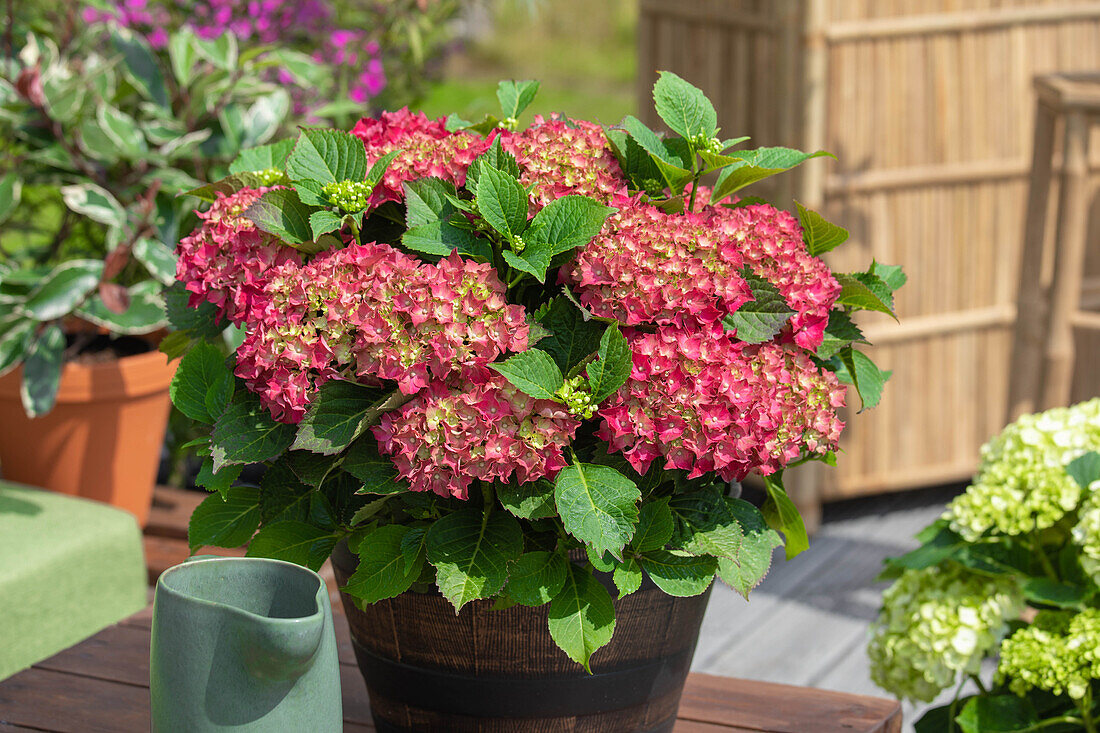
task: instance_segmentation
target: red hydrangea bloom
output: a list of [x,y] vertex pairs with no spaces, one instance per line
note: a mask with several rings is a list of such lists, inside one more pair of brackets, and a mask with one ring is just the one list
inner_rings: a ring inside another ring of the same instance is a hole
[[796,344],[814,352],[821,345],[832,307],[842,288],[822,260],[809,254],[803,241],[801,227],[793,215],[766,204],[757,204],[738,208],[713,207],[708,225],[722,243],[733,243],[752,270],[775,285],[791,308],[796,311],[788,327]]
[[189,305],[195,308],[205,300],[219,307],[219,312],[236,325],[256,319],[255,304],[262,301],[262,291],[270,269],[287,262],[299,263],[302,257],[297,250],[282,243],[276,238],[256,228],[252,221],[243,216],[243,212],[264,193],[277,187],[245,188],[230,195],[218,193],[216,200],[206,212],[196,212],[202,223],[190,235],[182,238],[178,244],[177,279],[185,283],[186,289],[192,293]]
[[599,235],[578,253],[574,260],[560,271],[560,280],[573,286],[581,302],[597,316],[614,318],[628,325],[647,323],[669,324],[688,327],[715,322],[751,299],[751,292],[740,272],[745,263],[737,246],[716,239],[708,213],[668,214],[643,201],[642,197],[619,194],[610,203],[619,209],[608,221]]
[[411,113],[407,107],[395,112],[382,112],[380,119],[362,118],[350,132],[364,141],[369,164],[396,149],[402,150],[389,166],[383,178],[372,194],[371,204],[375,205],[389,200],[404,201],[403,183],[426,177],[435,177],[452,182],[459,187],[465,184],[467,168],[475,158],[487,149],[489,141],[477,135],[462,131],[451,133],[446,130],[444,117],[431,121],[421,112]]
[[843,426],[835,411],[844,404],[845,392],[832,373],[817,369],[804,351],[789,351],[779,344],[747,345],[722,332],[719,324],[698,331],[662,327],[657,333],[632,333],[633,371],[627,383],[598,410],[603,421],[597,435],[608,442],[610,451],[620,451],[640,474],[648,471],[653,460],[663,456],[666,469],[686,469],[693,478],[713,470],[726,481],[741,480],[753,469],[767,476],[799,456],[802,449],[822,453],[834,448]]
[[628,185],[617,160],[609,147],[602,126],[582,120],[568,120],[553,114],[549,120],[537,115],[532,125],[523,131],[501,134],[501,146],[516,158],[521,170],[521,181],[525,186],[533,185],[532,202],[537,209],[554,200],[568,194],[586,195],[605,203],[610,202],[614,194]]
[[440,495],[465,499],[470,484],[474,479],[508,481],[514,475],[519,484],[553,476],[566,465],[562,449],[569,444],[579,423],[562,405],[550,400],[534,399],[517,390],[501,376],[483,368],[480,379],[471,379],[459,389],[452,389],[442,382],[432,382],[428,388],[397,410],[384,414],[372,431],[378,440],[381,454],[390,456],[401,477],[407,480],[414,491],[432,491]]
[[[370,381],[395,380],[403,393],[414,394],[431,380],[462,376],[507,352],[527,349],[529,332],[523,308],[505,302],[504,289],[490,265],[466,260],[455,254],[433,265],[423,263],[384,244],[369,243],[325,252],[303,267],[286,266],[273,273],[264,294],[268,301],[264,314],[238,350],[237,374],[260,396],[277,420],[299,422],[313,389],[339,373],[351,372]],[[287,373],[301,374],[287,385],[271,383],[285,378]]]

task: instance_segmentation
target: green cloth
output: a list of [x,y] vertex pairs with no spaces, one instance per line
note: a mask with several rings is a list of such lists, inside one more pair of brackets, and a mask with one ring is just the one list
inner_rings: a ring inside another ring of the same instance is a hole
[[147,606],[146,572],[140,530],[132,514],[101,503],[0,481],[0,680],[77,643]]

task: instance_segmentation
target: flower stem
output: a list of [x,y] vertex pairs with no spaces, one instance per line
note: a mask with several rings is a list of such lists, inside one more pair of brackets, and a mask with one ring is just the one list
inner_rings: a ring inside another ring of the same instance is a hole
[[1043,549],[1040,541],[1036,534],[1030,536],[1032,547],[1034,552],[1039,558],[1041,564],[1048,578],[1058,583],[1060,580],[1056,571]]

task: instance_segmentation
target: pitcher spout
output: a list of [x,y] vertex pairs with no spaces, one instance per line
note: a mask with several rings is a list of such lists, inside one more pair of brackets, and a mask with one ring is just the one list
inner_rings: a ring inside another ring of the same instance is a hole
[[325,624],[323,614],[319,612],[311,617],[292,619],[280,619],[280,623],[253,624],[245,622],[240,634],[241,654],[246,668],[251,675],[260,680],[269,681],[285,681],[297,678],[309,670],[315,660],[322,641]]

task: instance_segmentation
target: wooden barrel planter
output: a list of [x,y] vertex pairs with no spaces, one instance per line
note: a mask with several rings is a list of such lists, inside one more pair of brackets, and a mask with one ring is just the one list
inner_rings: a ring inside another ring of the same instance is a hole
[[[710,591],[695,597],[677,598],[666,595],[647,579],[639,591],[615,602],[616,626],[612,642],[592,656],[590,676],[554,644],[547,628],[548,606],[492,610],[492,601],[472,601],[457,616],[452,605],[439,593],[409,593],[360,608],[347,595],[341,594],[358,663],[368,689],[373,717],[379,733],[414,731],[477,733],[655,733],[672,731],[684,682],[688,673]],[[341,544],[332,555],[334,571],[341,587],[355,570],[358,559]],[[608,573],[595,575],[617,597]]]

